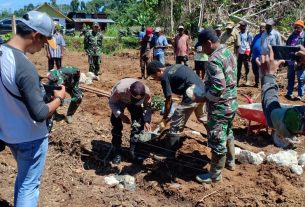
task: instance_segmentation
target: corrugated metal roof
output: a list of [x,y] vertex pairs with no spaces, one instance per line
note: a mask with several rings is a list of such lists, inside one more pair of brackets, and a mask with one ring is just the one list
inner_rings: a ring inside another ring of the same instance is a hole
[[91,22],[106,23],[113,23],[115,22],[111,19],[93,19],[87,18],[89,19],[85,18],[87,19],[83,18],[71,18],[75,21],[73,22],[83,22],[81,23]]

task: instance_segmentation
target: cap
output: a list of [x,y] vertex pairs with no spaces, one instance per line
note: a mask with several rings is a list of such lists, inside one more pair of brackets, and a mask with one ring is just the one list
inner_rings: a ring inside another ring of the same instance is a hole
[[293,108],[276,108],[278,109],[274,109],[271,113],[271,120],[274,128],[279,135],[286,138],[289,137],[293,137],[293,134],[295,134],[299,132],[301,128],[302,115],[299,112],[299,111]]
[[145,97],[145,87],[143,83],[139,81],[137,81],[132,84],[131,84],[130,88],[131,100],[135,105],[140,104],[140,102],[143,102],[143,98]]
[[47,75],[49,80],[51,83],[55,83],[61,85],[59,84],[63,84],[63,82],[64,82],[61,74],[59,70],[55,69],[51,69],[48,73],[48,75]]
[[300,27],[304,28],[304,21],[302,20],[297,20],[294,24],[294,26],[302,26]]
[[200,46],[205,42],[209,40],[213,42],[215,42],[219,40],[217,35],[213,29],[205,29],[199,33],[198,36],[198,40],[195,46],[196,47]]
[[146,35],[151,35],[153,32],[153,28],[149,27],[147,27],[146,30]]
[[184,26],[180,25],[178,28],[178,31],[180,29],[184,29]]
[[160,27],[156,27],[155,30],[155,32],[160,32],[161,30],[161,28]]
[[93,22],[93,27],[96,26],[100,27],[98,26],[100,26],[98,22]]
[[216,30],[221,30],[222,29],[222,25],[220,24],[217,25],[213,28]]
[[262,23],[264,22],[260,23],[260,27],[265,27],[266,25],[266,23]]
[[241,21],[238,23],[242,26],[247,26],[247,22],[243,21]]
[[230,21],[228,23],[227,21],[226,28],[228,29],[232,29],[234,26],[234,22]]
[[40,12],[36,11],[29,11],[23,16],[24,17],[17,20],[19,20],[37,32],[47,37],[47,41],[49,45],[53,48],[55,48],[57,47],[56,43],[52,37],[54,29],[54,25],[53,21],[50,16],[49,16],[45,13]]
[[273,26],[275,22],[274,21],[272,18],[266,20],[266,25],[270,25]]

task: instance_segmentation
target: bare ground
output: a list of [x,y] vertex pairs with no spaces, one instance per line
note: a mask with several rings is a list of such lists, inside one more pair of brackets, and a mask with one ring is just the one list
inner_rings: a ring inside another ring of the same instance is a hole
[[[103,160],[110,146],[111,138],[110,111],[105,97],[100,97],[94,94],[85,92],[85,96],[81,105],[74,117],[73,123],[69,125],[63,120],[56,122],[50,137],[50,142],[48,155],[40,192],[40,206],[48,207],[67,206],[183,206],[305,206],[305,174],[298,176],[291,173],[289,169],[279,167],[265,163],[259,166],[243,164],[237,164],[237,169],[233,172],[224,169],[223,176],[223,182],[210,185],[200,184],[195,181],[196,174],[205,172],[209,166],[210,149],[206,146],[206,132],[203,126],[196,121],[195,117],[191,117],[183,137],[183,143],[178,153],[176,160],[159,160],[147,158],[143,165],[132,164],[126,160],[118,166],[113,166]],[[139,77],[139,64],[137,51],[127,50],[112,56],[103,56],[101,81],[95,82],[93,86],[108,91],[116,81],[124,77]],[[238,145],[256,152],[263,150],[266,154],[280,151],[272,143],[271,139],[265,130],[247,135],[247,121],[237,116],[234,123],[235,134]],[[13,206],[13,189],[16,170],[16,164],[9,150],[7,149],[0,153],[0,206]],[[135,192],[108,186],[104,182],[104,177],[111,174],[127,174],[135,176],[137,187]],[[67,52],[62,65],[73,65],[81,68],[82,72],[88,72],[87,58],[83,53]],[[42,76],[46,75],[47,62],[43,52],[29,56],[37,67],[39,72]],[[241,87],[238,91],[239,103],[246,103],[241,94],[248,94],[260,101],[260,90],[252,87]],[[145,80],[154,94],[161,94],[160,84],[151,80]],[[129,139],[129,126],[125,125],[123,139],[124,148],[127,155]],[[158,143],[152,143],[143,146],[143,152],[154,151],[160,151]],[[279,77],[281,89],[281,101],[287,102],[282,98],[285,92],[285,74]],[[299,153],[305,153],[305,144],[304,137],[300,137],[301,142],[296,149]],[[198,131],[202,132],[203,136],[190,133],[194,128]],[[155,124],[161,116],[156,112],[153,119]],[[64,107],[58,111],[64,114],[68,107]],[[173,63],[173,57],[167,57],[168,63]],[[289,102],[295,104],[303,104],[296,102]]]

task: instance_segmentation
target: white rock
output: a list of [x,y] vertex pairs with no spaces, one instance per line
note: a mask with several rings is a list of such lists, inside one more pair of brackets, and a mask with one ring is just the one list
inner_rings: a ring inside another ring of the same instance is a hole
[[294,164],[290,166],[290,170],[294,173],[298,175],[301,175],[303,173],[303,169],[302,166],[295,164]]
[[128,175],[124,175],[124,180],[126,184],[133,185],[135,184],[135,178],[132,176]]
[[298,159],[298,163],[300,166],[305,167],[305,153],[301,155],[300,155]]
[[267,161],[273,163],[274,163],[281,166],[285,166],[289,167],[295,164],[298,165],[297,152],[293,150],[288,150],[286,151],[281,151],[275,154],[271,154],[267,156]]
[[112,175],[110,176],[108,176],[104,178],[106,184],[111,186],[118,185],[120,182]]
[[242,150],[238,147],[235,147],[235,156],[239,156],[239,155],[241,151]]
[[80,83],[83,83],[88,84],[86,85],[92,84],[92,78],[88,78],[84,73],[81,73],[80,76]]
[[[237,160],[242,163],[244,164],[246,163],[258,165],[262,163],[264,163],[263,162],[265,158],[266,157],[264,152],[254,153],[250,151],[246,150],[240,150],[239,154],[237,155],[236,156]],[[236,152],[236,149],[235,150]]]

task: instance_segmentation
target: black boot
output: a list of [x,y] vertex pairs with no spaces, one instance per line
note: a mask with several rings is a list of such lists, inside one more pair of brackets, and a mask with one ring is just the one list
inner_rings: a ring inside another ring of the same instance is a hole
[[119,148],[113,147],[113,152],[114,156],[112,160],[112,163],[115,164],[120,164],[120,163],[122,159],[121,152],[121,148]]

